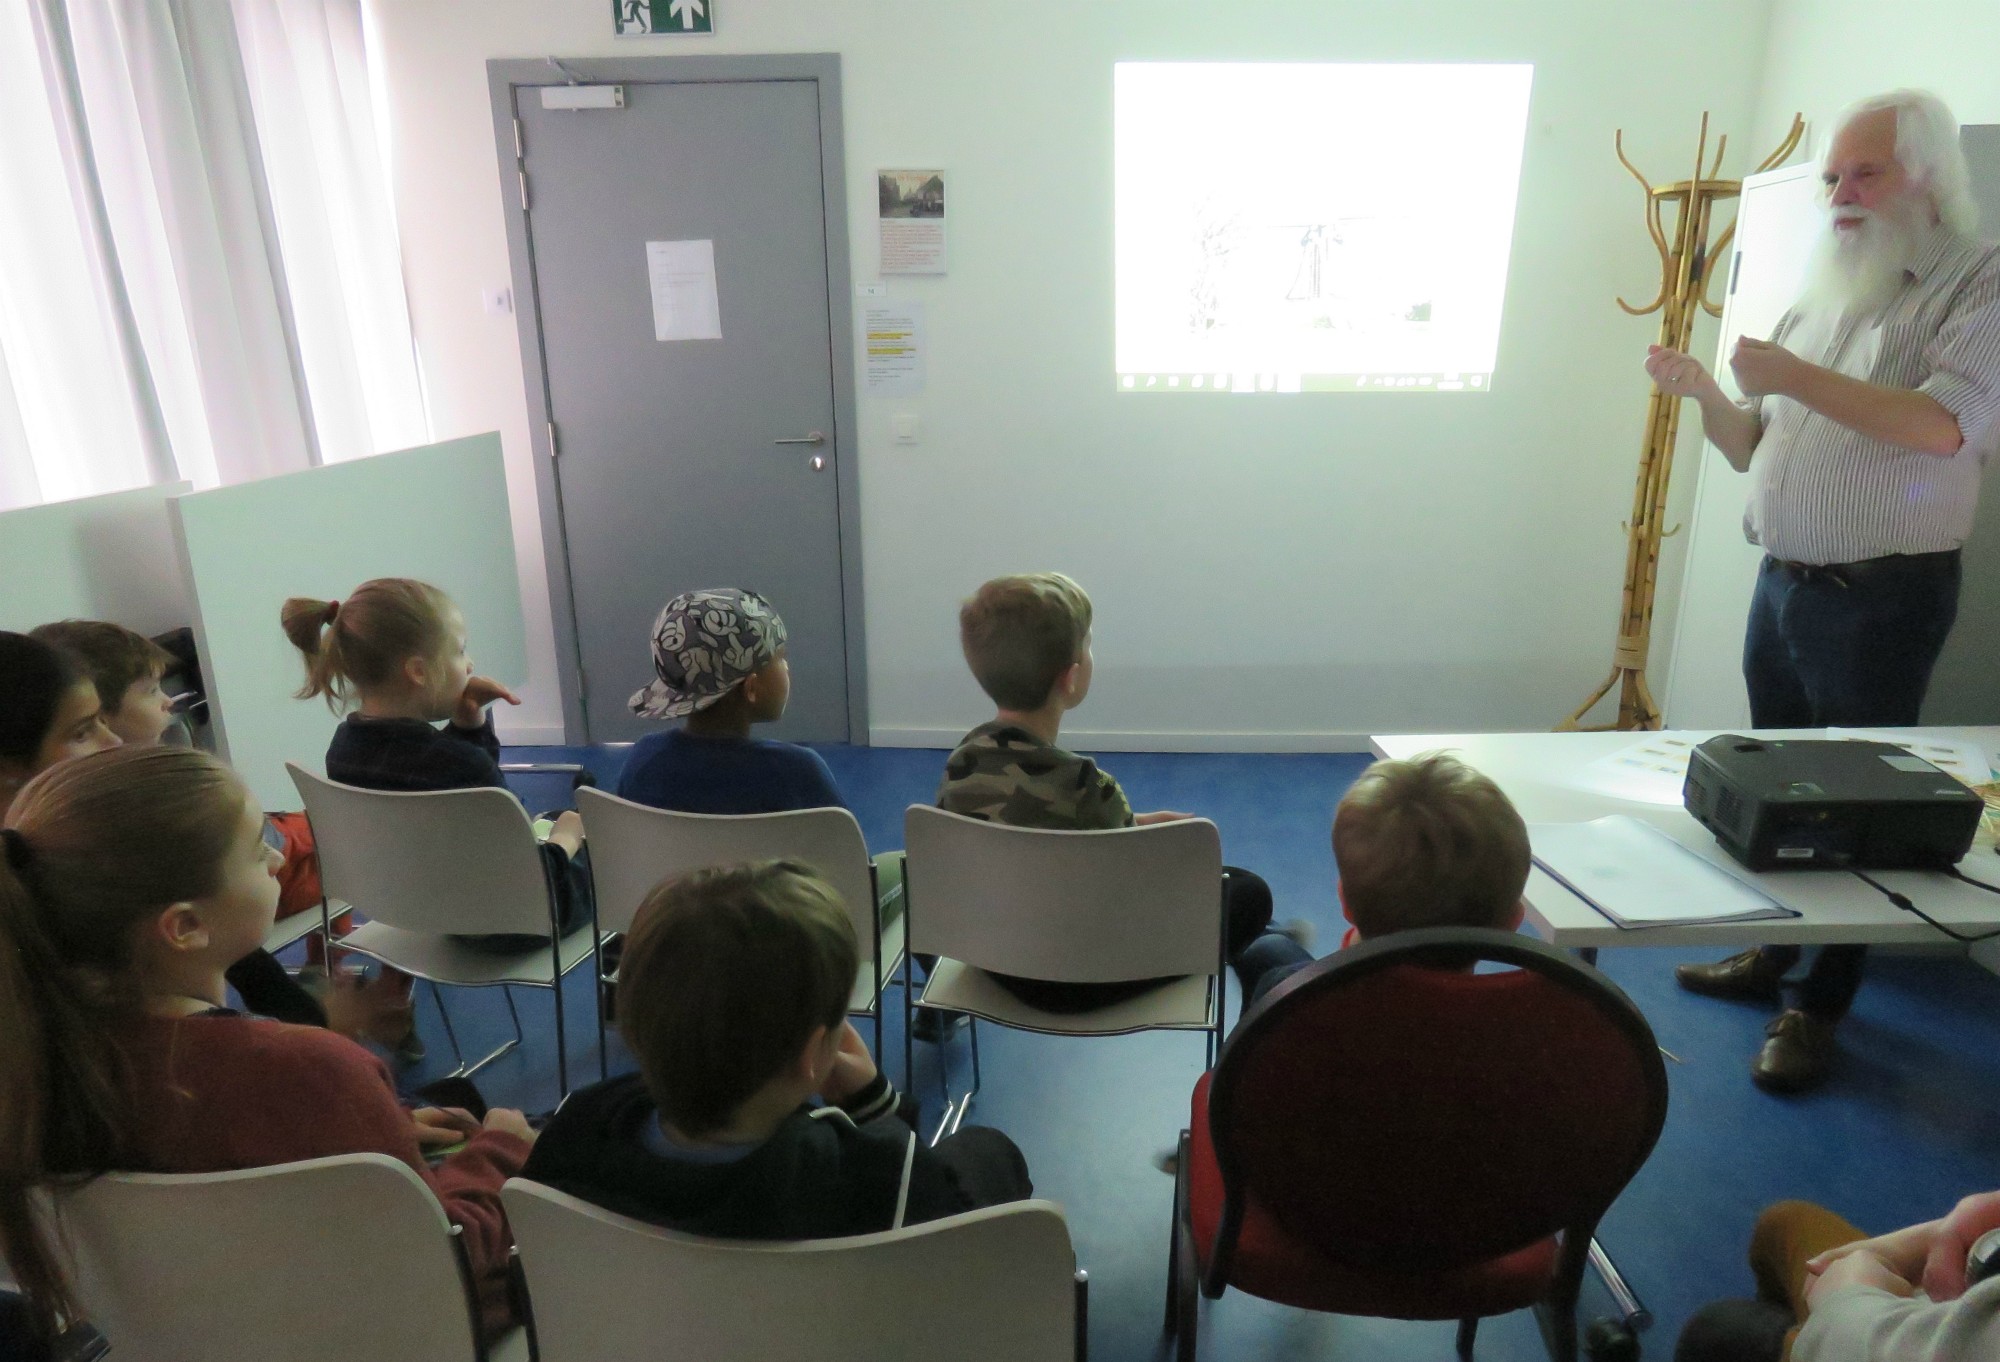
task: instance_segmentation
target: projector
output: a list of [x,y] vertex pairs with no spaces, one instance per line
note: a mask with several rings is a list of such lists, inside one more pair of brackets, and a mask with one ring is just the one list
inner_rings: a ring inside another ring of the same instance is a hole
[[1949,869],[1966,854],[1984,810],[1983,800],[1939,768],[1890,743],[1815,739],[1768,740],[1726,733],[1702,743],[1692,753],[1683,793],[1686,808],[1735,859],[1756,872],[1781,868]]

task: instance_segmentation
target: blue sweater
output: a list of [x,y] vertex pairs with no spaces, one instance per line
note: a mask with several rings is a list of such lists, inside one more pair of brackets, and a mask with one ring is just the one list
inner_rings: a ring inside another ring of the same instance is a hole
[[778,741],[697,736],[678,728],[637,741],[621,774],[616,794],[633,802],[680,812],[727,815],[757,814],[826,807],[847,807],[823,758],[807,748]]

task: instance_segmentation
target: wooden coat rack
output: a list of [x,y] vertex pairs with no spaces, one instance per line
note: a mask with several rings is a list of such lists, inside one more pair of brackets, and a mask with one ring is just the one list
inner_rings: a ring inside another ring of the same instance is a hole
[[[1654,390],[1650,397],[1631,515],[1621,613],[1610,675],[1559,727],[1557,731],[1656,730],[1663,721],[1646,679],[1660,543],[1682,401]],[[1720,137],[1706,172],[1709,117],[1702,114],[1693,179],[1655,186],[1623,153],[1621,128],[1613,139],[1616,156],[1646,194],[1645,222],[1661,261],[1661,285],[1655,300],[1641,308],[1617,298],[1620,308],[1633,317],[1660,311],[1659,346],[1686,351],[1698,309],[1720,317],[1721,305],[1708,299],[1709,265],[1723,256],[1736,225],[1732,222],[1711,245],[1708,240],[1715,204],[1740,196],[1742,181],[1716,178],[1726,147],[1726,135]],[[1804,134],[1804,120],[1797,116],[1782,143],[1756,167],[1759,172],[1776,167],[1791,155]],[[1615,686],[1620,690],[1615,724],[1586,726],[1582,720]],[[1671,238],[1662,221],[1669,206],[1676,210]]]

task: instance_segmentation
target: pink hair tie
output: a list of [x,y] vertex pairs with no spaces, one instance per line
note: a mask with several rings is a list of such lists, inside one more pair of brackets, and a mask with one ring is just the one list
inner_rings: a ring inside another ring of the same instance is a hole
[[335,600],[327,603],[324,614],[323,620],[326,625],[331,626],[336,622],[341,605],[341,601]]

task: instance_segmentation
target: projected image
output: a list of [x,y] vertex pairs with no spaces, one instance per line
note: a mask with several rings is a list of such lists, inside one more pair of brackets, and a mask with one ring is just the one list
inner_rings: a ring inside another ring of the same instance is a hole
[[1432,65],[1120,63],[1115,70],[1116,364],[1118,389],[1130,392],[1485,391],[1492,383],[1532,75],[1528,65]]

